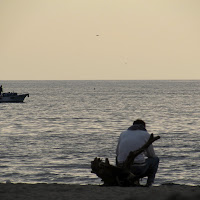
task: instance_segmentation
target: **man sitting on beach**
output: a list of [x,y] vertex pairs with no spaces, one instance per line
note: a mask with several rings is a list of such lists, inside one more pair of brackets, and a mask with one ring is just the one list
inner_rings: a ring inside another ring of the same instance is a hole
[[[117,164],[119,167],[123,165],[123,163],[126,159],[130,152],[133,151],[137,150],[147,142],[150,136],[146,129],[146,125],[144,121],[139,119],[135,121],[134,121],[132,126],[127,129],[127,130],[122,132],[119,138],[116,153],[117,156],[116,159]],[[157,170],[158,169],[159,159],[155,154],[154,149],[152,143],[145,151],[137,156],[134,160],[134,162],[131,167],[131,172],[139,178],[148,177],[146,185],[148,187],[152,185],[154,181]],[[144,159],[146,155],[147,159]]]
[[3,91],[2,84],[0,87],[0,96]]

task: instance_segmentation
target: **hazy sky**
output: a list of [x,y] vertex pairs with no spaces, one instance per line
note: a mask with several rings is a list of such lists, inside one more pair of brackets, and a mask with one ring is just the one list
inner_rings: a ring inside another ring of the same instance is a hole
[[0,80],[80,80],[105,80],[170,79],[200,79],[200,0],[0,0]]

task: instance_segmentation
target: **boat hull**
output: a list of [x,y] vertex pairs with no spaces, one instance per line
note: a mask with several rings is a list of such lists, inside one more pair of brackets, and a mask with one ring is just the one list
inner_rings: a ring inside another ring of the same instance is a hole
[[27,95],[29,98],[29,94],[18,94],[20,95],[16,94],[18,95],[4,96],[0,96],[0,103],[22,103]]

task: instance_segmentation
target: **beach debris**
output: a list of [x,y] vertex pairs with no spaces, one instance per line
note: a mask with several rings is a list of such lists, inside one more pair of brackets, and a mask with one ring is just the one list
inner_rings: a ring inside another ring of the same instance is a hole
[[130,186],[136,185],[137,181],[137,177],[134,175],[129,171],[123,168],[118,167],[110,164],[108,158],[105,159],[105,163],[102,159],[96,157],[91,163],[92,173],[94,173],[100,178],[101,178],[104,183],[103,185],[106,186]]
[[136,156],[137,156],[141,153],[152,144],[152,143],[160,138],[160,136],[156,136],[155,138],[153,134],[151,134],[149,139],[142,147],[135,151],[129,153],[129,154],[127,158],[123,164],[123,166],[116,166],[112,165],[109,163],[109,159],[107,157],[104,162],[102,159],[96,157],[91,163],[91,169],[93,170],[90,172],[95,174],[100,178],[101,178],[104,183],[103,185],[106,186],[139,186],[139,178],[130,171],[131,164],[132,164]]

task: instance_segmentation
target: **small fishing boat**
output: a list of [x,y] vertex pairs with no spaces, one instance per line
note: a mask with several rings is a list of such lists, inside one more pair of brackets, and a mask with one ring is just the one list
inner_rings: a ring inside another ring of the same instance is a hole
[[26,96],[30,97],[29,96],[29,95],[28,93],[24,94],[18,94],[14,92],[10,92],[6,93],[2,93],[0,96],[0,103],[14,103],[23,102]]

